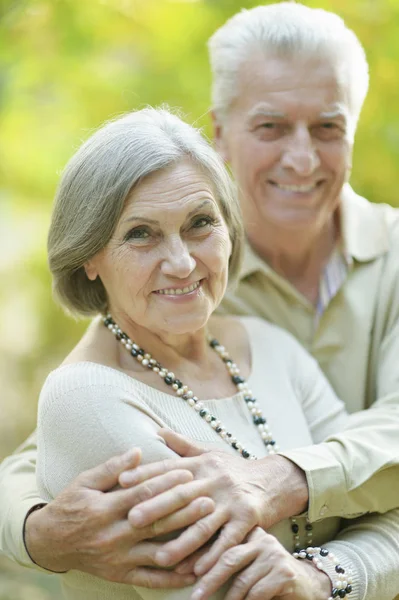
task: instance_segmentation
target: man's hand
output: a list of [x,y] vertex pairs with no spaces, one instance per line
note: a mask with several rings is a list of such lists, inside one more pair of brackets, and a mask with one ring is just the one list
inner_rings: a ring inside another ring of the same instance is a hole
[[119,476],[123,471],[137,467],[141,459],[140,451],[136,449],[121,456],[115,457],[103,464],[80,475],[56,498],[43,508],[30,514],[25,523],[25,542],[30,556],[39,566],[57,572],[63,572],[72,569],[83,571],[110,581],[153,588],[176,588],[192,584],[196,580],[194,575],[182,575],[172,572],[149,567],[156,567],[155,554],[163,546],[158,542],[143,541],[153,537],[186,527],[215,508],[212,500],[196,496],[172,514],[167,504],[163,504],[163,510],[157,510],[158,520],[137,530],[127,519],[128,511],[137,504],[160,494],[172,487],[185,484],[193,479],[191,471],[180,469],[154,478],[131,489],[112,489],[117,485]]
[[241,543],[249,532],[257,526],[267,529],[282,519],[303,512],[307,506],[308,490],[304,473],[289,460],[277,455],[256,461],[249,461],[229,453],[201,448],[182,436],[165,429],[161,433],[169,447],[184,458],[172,459],[139,467],[133,471],[123,473],[119,479],[121,486],[135,486],[150,478],[182,469],[190,471],[194,477],[193,481],[134,507],[129,513],[129,521],[137,527],[145,526],[159,518],[167,506],[169,511],[176,510],[194,496],[208,496],[215,502],[216,510],[204,518],[199,519],[176,539],[166,544],[155,555],[157,563],[166,566],[175,564],[183,560],[211,539],[215,534],[219,534],[209,551],[201,556],[195,567],[195,574],[201,575],[209,570],[227,549]]

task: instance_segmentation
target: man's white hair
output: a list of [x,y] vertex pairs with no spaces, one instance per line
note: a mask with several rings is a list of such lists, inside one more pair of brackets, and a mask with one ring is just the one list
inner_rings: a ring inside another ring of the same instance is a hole
[[321,9],[314,9],[295,2],[280,2],[282,3],[260,6],[239,12],[231,18],[213,34],[208,43],[213,80],[212,87],[212,103],[217,119],[223,120],[237,95],[237,74],[242,64],[250,58],[251,54],[261,51],[266,56],[291,59],[321,56],[336,65],[345,67],[348,87],[349,109],[354,120],[353,127],[355,128],[368,88],[369,78],[368,65],[363,47],[353,31],[349,29],[338,15]]

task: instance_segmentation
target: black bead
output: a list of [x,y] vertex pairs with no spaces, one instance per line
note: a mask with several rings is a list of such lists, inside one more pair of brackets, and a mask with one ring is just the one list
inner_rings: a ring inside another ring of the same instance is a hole
[[233,383],[237,385],[241,383],[245,383],[245,379],[237,375],[233,375],[232,378]]
[[305,530],[308,531],[312,531],[313,529],[313,527],[311,523],[307,523],[305,526]]
[[333,588],[332,591],[332,597],[335,598],[339,595],[338,594],[339,590],[337,588]]
[[206,409],[202,409],[199,411],[199,415],[202,417],[205,417],[207,415],[208,411]]
[[256,401],[253,397],[249,396],[245,396],[244,399],[246,403],[251,402],[256,402]]
[[253,417],[253,421],[255,425],[265,424],[266,423],[266,419],[264,417],[254,416]]
[[226,432],[226,436],[230,438],[231,436],[232,438],[232,433],[228,432]]
[[211,416],[211,422],[216,420],[216,417],[215,416]]
[[341,598],[345,598],[346,594],[346,590],[344,589],[340,589],[338,592],[339,597]]
[[306,555],[306,559],[310,561],[312,561],[314,556],[311,554],[307,553]]
[[143,356],[144,356],[145,353],[143,349],[139,348],[137,351],[137,353]]
[[184,385],[182,383],[179,379],[175,379],[174,382],[178,387],[179,388],[180,388]]
[[115,336],[118,341],[122,339],[122,333],[118,332],[115,335]]
[[135,357],[138,355],[138,351],[134,348],[132,348],[131,350],[131,354],[134,358]]
[[184,394],[180,397],[184,400],[187,401],[189,398],[187,394]]
[[242,451],[242,455],[244,458],[248,458],[250,457],[250,453],[247,450],[243,449]]
[[321,548],[320,553],[320,555],[324,557],[328,556],[329,552],[326,548]]
[[230,358],[226,357],[225,357],[221,359],[224,361],[222,362],[225,362],[227,364],[232,364],[232,360]]
[[222,427],[218,426],[218,428],[217,426],[215,430],[218,434],[219,433],[222,431]]
[[352,592],[352,585],[350,584],[348,584],[345,591],[346,591],[347,595],[348,594]]
[[218,341],[219,340],[213,339],[209,342],[209,344],[212,348],[216,348],[215,347],[220,345]]
[[297,534],[299,530],[299,528],[298,524],[295,523],[291,525],[291,529],[294,534]]
[[167,385],[172,385],[173,381],[174,381],[172,377],[168,376],[167,375],[164,379],[164,380]]
[[107,328],[108,326],[109,325],[113,323],[113,322],[111,318],[107,317],[104,321],[104,324]]
[[238,450],[238,446],[236,442],[234,442],[231,444],[234,449],[237,450]]
[[337,573],[345,574],[343,573],[345,573],[345,569],[340,565],[339,564],[335,566],[335,569]]

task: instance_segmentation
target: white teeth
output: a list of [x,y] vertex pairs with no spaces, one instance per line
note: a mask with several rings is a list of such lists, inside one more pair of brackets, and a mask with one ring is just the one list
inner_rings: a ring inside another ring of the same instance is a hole
[[285,191],[300,192],[304,193],[312,191],[316,186],[316,184],[306,185],[290,185],[276,184],[276,186],[280,189]]
[[200,286],[200,281],[198,281],[188,286],[187,286],[183,288],[175,288],[177,289],[170,288],[159,290],[157,292],[158,294],[175,295],[179,295],[186,294],[193,291]]

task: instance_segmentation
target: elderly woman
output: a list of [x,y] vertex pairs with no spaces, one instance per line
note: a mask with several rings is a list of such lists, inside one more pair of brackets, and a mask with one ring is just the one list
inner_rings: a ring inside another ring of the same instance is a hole
[[[90,328],[58,369],[50,374],[41,393],[38,423],[38,483],[42,496],[52,500],[77,474],[135,446],[140,446],[144,464],[173,456],[159,432],[164,427],[249,461],[275,453],[279,445],[285,449],[317,442],[345,426],[346,413],[313,360],[287,333],[256,318],[214,317],[229,280],[233,282],[240,264],[242,233],[239,211],[230,181],[220,159],[198,132],[165,110],[144,109],[108,123],[84,143],[65,168],[57,195],[49,234],[48,251],[56,298],[73,315],[96,316]],[[326,599],[332,590],[326,572],[332,574],[341,598],[351,591],[350,578],[319,545],[334,537],[339,528],[339,519],[329,519],[311,526],[301,517],[280,522],[267,534],[255,528],[248,539],[251,558],[240,559],[240,569],[259,556],[262,571],[267,555],[267,573],[255,574],[254,584],[261,579],[285,581],[296,598]],[[177,590],[152,590],[107,582],[75,570],[62,575],[66,597],[76,600],[159,598],[191,598],[192,586]],[[183,527],[214,510],[198,484],[192,495],[198,498],[195,515],[183,508],[176,512],[175,530]],[[317,548],[308,553],[309,562],[294,559],[290,552],[313,543]],[[227,592],[223,588],[211,597],[224,598]]]

